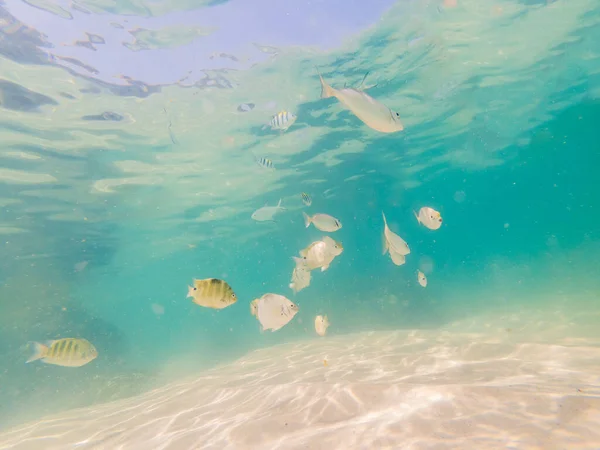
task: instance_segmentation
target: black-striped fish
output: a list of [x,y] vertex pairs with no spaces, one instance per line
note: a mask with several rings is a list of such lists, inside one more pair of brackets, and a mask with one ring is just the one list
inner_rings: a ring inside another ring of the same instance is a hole
[[283,110],[273,116],[270,121],[269,124],[272,130],[276,130],[285,131],[290,127],[291,127],[296,120],[297,116],[290,112]]
[[307,206],[311,206],[312,204],[312,198],[307,193],[303,192],[301,195],[303,203]]
[[96,358],[98,354],[97,350],[90,342],[85,339],[65,338],[57,340],[51,341],[45,345],[34,341],[35,350],[33,355],[29,359],[27,363],[40,359],[45,363],[67,367],[80,367],[90,362]]
[[194,286],[188,286],[188,293],[187,298],[192,297],[194,303],[200,306],[216,309],[222,309],[236,302],[237,301],[237,297],[233,290],[225,281],[214,278],[209,278],[207,279],[199,280],[195,279],[193,285]]
[[272,160],[269,159],[264,157],[259,157],[261,158],[256,158],[256,161],[258,165],[264,168],[269,169],[273,169],[275,168],[273,163]]

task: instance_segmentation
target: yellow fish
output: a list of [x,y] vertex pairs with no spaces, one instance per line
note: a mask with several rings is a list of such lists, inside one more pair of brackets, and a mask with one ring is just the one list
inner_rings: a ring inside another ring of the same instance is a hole
[[236,302],[237,301],[237,297],[233,290],[225,281],[214,278],[209,278],[207,279],[199,280],[195,279],[193,285],[194,286],[188,286],[188,291],[187,298],[191,297],[196,304],[200,306],[216,309],[222,309]]
[[84,339],[67,338],[51,341],[46,345],[34,341],[35,350],[33,355],[27,361],[27,363],[40,359],[45,363],[67,367],[80,367],[90,362],[96,358],[98,353],[95,347],[88,341]]

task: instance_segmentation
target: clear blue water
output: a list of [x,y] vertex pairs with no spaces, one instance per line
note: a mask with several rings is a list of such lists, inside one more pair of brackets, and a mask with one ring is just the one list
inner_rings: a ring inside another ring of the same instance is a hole
[[[382,20],[353,28],[350,40],[318,50],[311,47],[265,42],[278,50],[244,71],[202,72],[201,62],[194,66],[193,82],[179,84],[111,81],[106,69],[96,76],[56,61],[48,65],[40,55],[62,54],[18,28],[19,21],[63,23],[52,13],[10,2],[3,8],[0,83],[0,230],[2,234],[0,274],[0,423],[11,425],[62,410],[127,396],[240,357],[253,349],[314,337],[314,315],[327,313],[332,323],[329,336],[368,330],[434,328],[491,311],[517,311],[532,305],[553,308],[559,299],[568,311],[598,313],[600,189],[596,179],[600,162],[600,31],[600,9],[590,1],[464,3],[453,9],[407,1],[392,5]],[[407,129],[387,136],[370,130],[334,99],[322,100],[315,64],[334,86],[358,83],[366,71],[375,86],[368,93],[399,111]],[[326,273],[314,273],[311,285],[294,296],[289,286],[294,254],[325,233],[303,226],[301,211],[328,213],[342,220],[343,228],[332,236],[345,247]],[[38,363],[26,365],[29,341],[83,336],[97,347],[100,357],[88,365],[74,370]],[[268,291],[286,295],[301,307],[294,320],[276,333],[261,333],[248,303]],[[202,309],[185,297],[192,278],[225,278],[240,298],[236,304],[221,311]],[[411,254],[400,268],[381,254],[382,210],[392,228],[410,244]],[[282,107],[295,111],[299,119],[284,135],[260,128]],[[419,226],[412,213],[423,205],[439,209],[445,224],[436,232]],[[249,218],[253,210],[281,199],[287,208],[274,223],[256,223]],[[191,45],[155,36],[154,58],[144,66],[151,73],[162,52],[183,51]],[[254,155],[272,158],[277,169],[270,174],[255,165]],[[416,269],[424,269],[430,282],[425,290],[417,284]],[[299,195],[304,191],[313,197],[313,206],[304,208]],[[253,111],[237,113],[239,103],[255,102]],[[110,110],[122,120],[94,120]],[[101,9],[93,15],[106,27],[108,20]],[[117,9],[110,20],[125,24]],[[75,53],[90,58],[88,47]]]

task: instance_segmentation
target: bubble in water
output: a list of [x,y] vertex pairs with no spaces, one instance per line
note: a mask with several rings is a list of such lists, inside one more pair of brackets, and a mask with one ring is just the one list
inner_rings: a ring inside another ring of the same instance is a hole
[[83,261],[75,264],[74,267],[75,272],[80,272],[84,270],[87,266],[88,265],[88,261]]
[[419,264],[418,266],[421,271],[426,274],[428,274],[432,272],[434,268],[434,263],[433,259],[427,256],[421,256],[419,260]]
[[160,316],[164,314],[164,307],[161,305],[154,303],[151,306],[151,308],[154,313],[155,314],[160,317]]
[[461,203],[465,201],[466,197],[466,193],[464,191],[460,190],[455,192],[453,198],[457,203]]

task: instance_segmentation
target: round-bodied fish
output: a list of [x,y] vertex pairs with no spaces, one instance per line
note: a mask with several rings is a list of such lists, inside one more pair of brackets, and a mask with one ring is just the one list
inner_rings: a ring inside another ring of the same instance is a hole
[[384,223],[384,241],[383,254],[385,255],[389,249],[390,250],[390,254],[395,253],[399,255],[404,256],[410,253],[410,250],[407,243],[398,235],[394,233],[389,229],[385,215],[382,210],[382,214]]
[[195,279],[192,286],[188,286],[188,293],[187,297],[193,299],[193,302],[200,306],[215,309],[222,309],[233,304],[237,301],[237,297],[230,285],[226,282],[222,280],[214,278],[210,278],[201,280]]
[[302,192],[301,194],[302,202],[307,206],[311,206],[312,204],[312,199],[308,193]]
[[291,282],[288,286],[296,293],[310,285],[311,278],[311,274],[309,268],[304,264],[304,260],[300,259],[293,270]]
[[420,286],[425,287],[427,286],[427,279],[424,273],[419,270],[417,272],[417,279]]
[[301,258],[293,257],[297,264],[304,264],[309,270],[313,270],[319,268],[323,271],[327,270],[332,261],[343,252],[343,247],[341,243],[332,239],[328,236],[324,236],[322,240],[313,242],[306,248],[299,252]]
[[267,293],[260,298],[255,300],[251,303],[251,311],[256,316],[262,327],[262,331],[269,330],[273,332],[278,330],[290,322],[297,313],[299,309],[297,305],[287,298],[279,294]]
[[329,215],[320,213],[312,215],[312,217],[303,212],[305,227],[308,228],[311,223],[318,229],[325,232],[334,232],[342,228],[341,222],[337,219]]
[[419,224],[423,224],[427,228],[431,230],[436,230],[440,228],[442,224],[442,218],[440,213],[432,208],[428,207],[422,207],[417,214],[417,212],[413,212]]
[[66,338],[50,341],[45,345],[34,341],[34,353],[27,361],[27,363],[37,360],[40,360],[45,363],[66,367],[80,367],[94,360],[99,355],[96,349],[90,342],[85,339]]
[[[291,112],[283,110],[272,116],[271,120],[269,121],[269,125],[272,130],[278,130],[283,132],[290,128],[294,124],[297,119],[297,116]],[[264,129],[267,127],[266,125],[262,128]]]
[[315,317],[315,329],[316,333],[320,336],[325,336],[330,323],[329,323],[327,315],[323,316],[319,315]]

